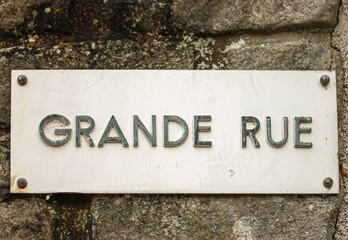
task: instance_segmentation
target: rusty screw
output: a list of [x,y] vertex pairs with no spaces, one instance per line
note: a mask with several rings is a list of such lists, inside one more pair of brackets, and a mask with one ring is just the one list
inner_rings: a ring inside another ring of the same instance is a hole
[[333,182],[332,178],[328,177],[324,179],[323,183],[324,187],[328,188],[328,189],[332,187],[333,183]]
[[320,81],[323,86],[327,86],[328,85],[330,81],[330,77],[327,75],[323,75],[320,79]]
[[27,77],[25,75],[22,75],[18,76],[17,80],[20,85],[25,85],[27,82]]
[[17,180],[17,184],[19,188],[25,188],[27,185],[27,180],[24,178],[20,178]]

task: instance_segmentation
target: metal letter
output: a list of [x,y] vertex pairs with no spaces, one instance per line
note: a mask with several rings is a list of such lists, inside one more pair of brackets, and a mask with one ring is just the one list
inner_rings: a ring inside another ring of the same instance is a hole
[[134,122],[133,120],[134,141],[134,147],[138,147],[138,128],[140,128],[150,143],[153,147],[156,147],[156,115],[152,115],[152,135],[151,135],[142,122],[137,115],[134,115],[133,118]]
[[271,117],[267,116],[266,118],[267,126],[267,139],[269,144],[274,147],[279,148],[283,146],[284,146],[287,141],[288,137],[288,119],[287,117],[283,117],[283,127],[284,131],[283,134],[283,138],[281,141],[277,142],[276,142],[272,139],[271,128]]
[[[89,116],[76,116],[76,146],[79,147],[81,146],[80,141],[80,137],[82,133],[91,147],[94,147],[94,143],[92,139],[89,134],[89,133],[93,131],[95,124],[94,119]],[[82,121],[91,123],[90,124],[89,128],[81,129],[80,124],[81,120]]]
[[[246,136],[249,135],[252,141],[256,148],[259,148],[260,146],[260,145],[255,135],[258,131],[260,127],[260,123],[258,119],[252,116],[242,116],[242,147],[245,148],[246,146]],[[252,129],[246,129],[246,126],[247,122],[253,122],[255,125],[256,126]]]
[[295,147],[298,148],[311,148],[312,146],[312,142],[301,142],[300,139],[300,133],[311,133],[311,128],[300,128],[300,124],[303,123],[311,123],[312,121],[312,117],[295,117]]
[[212,146],[212,142],[210,141],[199,141],[199,132],[210,132],[211,130],[211,126],[198,126],[199,122],[209,122],[211,121],[211,117],[210,115],[208,116],[194,116],[194,147],[210,147]]
[[45,126],[50,122],[54,120],[58,120],[64,124],[64,125],[68,125],[70,124],[69,120],[65,117],[61,115],[57,114],[51,114],[47,116],[41,121],[41,122],[39,126],[39,131],[41,139],[47,144],[55,147],[63,145],[68,142],[71,136],[71,129],[55,129],[55,134],[58,135],[65,135],[65,137],[63,139],[54,141],[46,137],[44,130]]
[[[185,121],[181,118],[177,116],[171,116],[165,115],[164,118],[164,146],[167,147],[173,147],[178,146],[184,143],[188,135],[188,127]],[[176,122],[180,124],[184,130],[184,132],[181,138],[175,141],[169,141],[168,138],[169,138],[168,131],[168,123],[169,121],[174,122]]]
[[[124,147],[128,147],[129,146],[127,141],[122,132],[113,114],[101,138],[98,144],[98,147],[103,147],[104,143],[122,143]],[[110,131],[113,126],[119,136],[120,137],[110,137],[109,134]]]

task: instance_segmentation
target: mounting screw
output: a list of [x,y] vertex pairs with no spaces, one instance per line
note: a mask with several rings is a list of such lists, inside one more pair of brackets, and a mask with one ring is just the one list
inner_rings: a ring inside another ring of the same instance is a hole
[[324,179],[323,184],[326,188],[331,188],[333,184],[333,182],[332,178],[328,177]]
[[27,185],[27,180],[24,178],[20,178],[17,180],[17,184],[19,188],[25,188]]
[[323,86],[327,86],[330,81],[330,77],[327,75],[323,75],[320,79],[320,81]]
[[25,75],[22,75],[18,76],[17,80],[20,85],[25,85],[27,82],[27,77]]

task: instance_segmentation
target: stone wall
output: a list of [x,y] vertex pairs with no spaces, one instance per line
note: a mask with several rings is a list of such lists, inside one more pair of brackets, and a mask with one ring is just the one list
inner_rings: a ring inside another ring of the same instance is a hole
[[241,240],[264,239],[348,239],[348,180],[341,175],[341,193],[337,195],[85,195],[79,194],[23,195],[9,193],[10,145],[10,75],[11,69],[223,69],[314,70],[337,70],[338,87],[339,157],[342,166],[348,166],[347,152],[348,142],[348,0],[190,0],[0,0],[0,239],[237,239]]

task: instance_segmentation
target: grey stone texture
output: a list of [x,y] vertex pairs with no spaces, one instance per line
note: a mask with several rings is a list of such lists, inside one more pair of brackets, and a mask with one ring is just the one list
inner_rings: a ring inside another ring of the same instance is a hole
[[348,31],[347,20],[348,0],[333,0],[257,1],[227,0],[214,1],[178,0],[169,1],[159,0],[99,0],[62,1],[48,0],[2,0],[0,6],[0,239],[236,239],[240,240],[279,239],[348,239],[348,215],[347,178],[341,175],[341,193],[337,195],[95,195],[64,194],[48,195],[19,195],[9,194],[10,176],[10,86],[11,70],[16,69],[229,69],[246,70],[250,69],[285,70],[336,70],[338,83],[339,158],[342,165],[347,166],[348,96],[347,85]]
[[9,186],[10,172],[10,136],[9,129],[4,129],[0,128],[0,189],[3,188],[8,188]]
[[59,31],[65,32],[69,27],[68,16],[68,10],[70,1],[64,0],[2,0],[0,3],[0,36],[8,35],[17,36],[21,33],[26,33],[44,31],[52,32]]
[[0,203],[0,239],[9,240],[34,239],[52,239],[52,228],[53,224],[50,212],[52,210],[47,204],[45,200],[37,197],[28,196],[24,198],[19,198],[3,199]]
[[[333,33],[332,45],[337,51],[340,55],[342,59],[341,60],[342,69],[339,73],[341,80],[339,95],[340,103],[338,107],[339,131],[340,141],[339,148],[341,164],[346,168],[348,165],[348,160],[347,156],[348,150],[348,104],[348,0],[343,0],[340,9],[339,21]],[[335,239],[338,240],[348,239],[348,192],[347,190],[348,186],[348,182],[346,177],[343,177],[343,182],[342,191],[344,192],[344,196],[343,201],[338,218]]]
[[67,0],[1,0],[0,5],[0,38],[5,38],[9,36],[21,36],[41,34],[46,34],[46,37],[51,38],[51,34],[63,35],[69,33],[73,36],[86,39],[93,37],[109,38],[111,36],[125,36],[136,33],[159,34],[175,35],[182,32],[189,33],[199,33],[220,34],[238,31],[253,31],[302,28],[325,28],[334,27],[337,21],[337,11],[340,0],[295,0],[291,1],[283,0],[254,0],[250,1],[238,0],[174,0],[170,1],[164,0],[81,0],[77,1]]
[[165,0],[134,0],[130,1],[124,0],[108,0],[105,4],[105,9],[107,13],[104,18],[106,23],[115,31],[128,32],[138,32],[155,34],[164,33],[168,33],[173,31],[173,26],[170,18],[171,12],[171,1]]
[[332,63],[332,49],[330,43],[331,37],[329,31],[302,31],[289,33],[285,32],[261,35],[257,34],[246,34],[236,35],[229,37],[225,36],[217,37],[201,37],[195,43],[195,67],[198,69],[225,69],[248,70],[254,69],[259,70],[330,70]]
[[220,1],[200,0],[173,0],[173,20],[175,24],[179,29],[200,33],[220,34],[240,30],[273,30],[283,28],[295,28],[331,27],[335,26],[337,19],[337,12],[339,0],[318,0],[314,1],[308,0],[295,0],[291,1],[283,0],[265,0],[261,1],[257,0],[246,1],[242,0],[224,0]]
[[248,240],[257,239],[332,239],[335,220],[338,210],[337,205],[338,198],[334,196],[306,196],[302,195],[286,196],[250,196],[244,195],[240,196],[218,195],[213,196],[195,195],[163,196],[129,196],[110,196],[94,197],[91,209],[94,229],[93,234],[94,239],[229,239],[244,239]]

